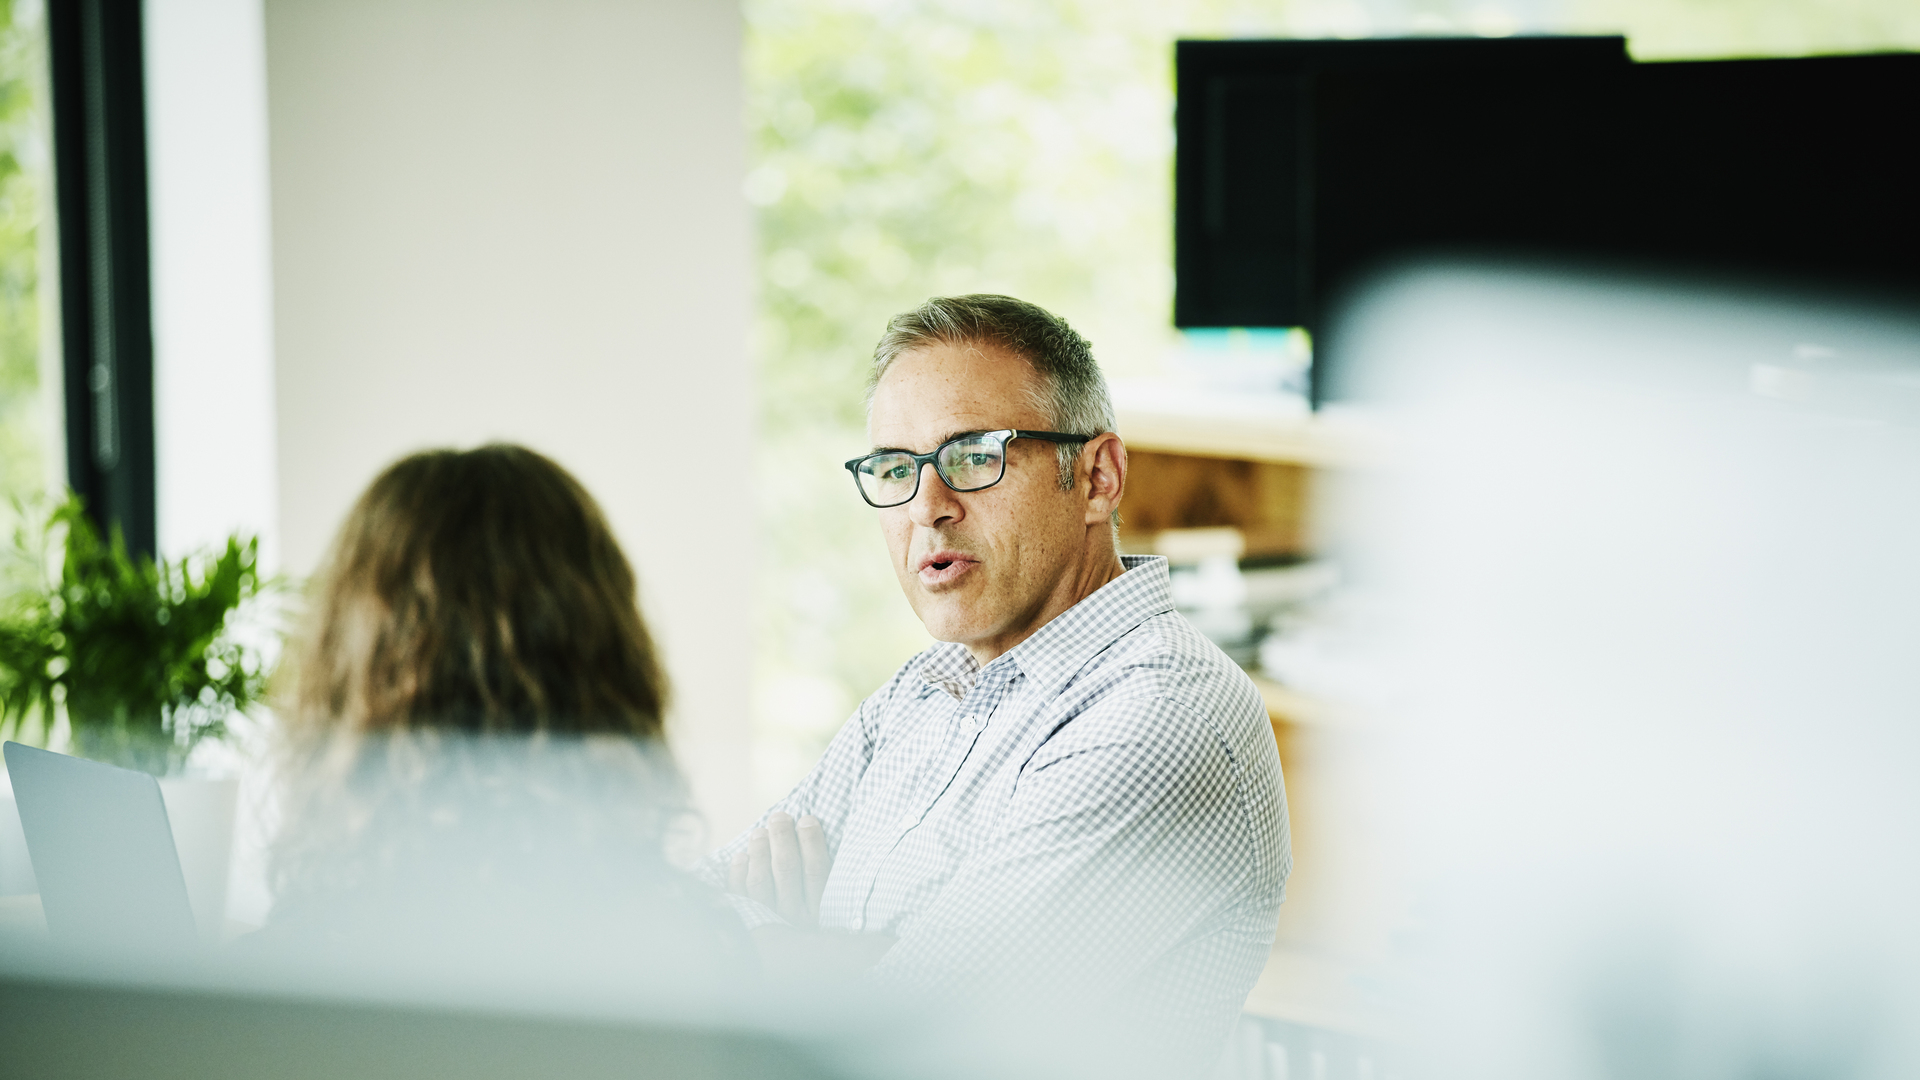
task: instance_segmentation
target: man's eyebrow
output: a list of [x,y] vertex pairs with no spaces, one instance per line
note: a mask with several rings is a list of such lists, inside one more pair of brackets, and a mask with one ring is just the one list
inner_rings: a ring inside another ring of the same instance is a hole
[[[1003,429],[967,429],[949,433],[938,440],[936,447],[959,438],[984,434],[989,431]],[[915,452],[902,447],[876,445],[872,449],[871,453],[898,452],[912,453]]]

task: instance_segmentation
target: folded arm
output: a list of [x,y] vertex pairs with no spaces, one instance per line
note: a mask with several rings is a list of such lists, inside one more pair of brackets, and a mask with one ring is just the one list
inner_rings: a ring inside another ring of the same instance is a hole
[[692,871],[697,878],[724,892],[754,940],[765,973],[771,978],[846,977],[869,969],[894,941],[890,935],[829,933],[818,930],[819,904],[831,869],[834,847],[831,837],[841,834],[851,809],[853,793],[873,754],[883,702],[899,680],[869,698],[839,731],[820,760],[802,781],[754,824],[703,860]]
[[[852,795],[872,756],[877,736],[876,723],[882,700],[893,684],[869,698],[841,728],[818,763],[788,794],[775,803],[760,819],[694,866],[692,873],[711,887],[758,899],[752,887],[733,888],[737,857],[750,856],[756,842],[761,843],[767,858],[766,873],[771,876],[772,838],[769,826],[776,816],[784,816],[797,826],[799,819],[810,817],[820,825],[820,839],[825,845],[825,859],[830,863],[833,850],[832,837],[840,835],[851,808]],[[772,921],[778,921],[778,901],[764,905]]]

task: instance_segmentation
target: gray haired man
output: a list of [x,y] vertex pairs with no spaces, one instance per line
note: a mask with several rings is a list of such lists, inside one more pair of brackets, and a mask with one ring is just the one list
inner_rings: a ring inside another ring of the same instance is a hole
[[870,452],[846,463],[861,497],[875,509],[901,589],[936,641],[861,704],[811,772],[754,827],[708,859],[702,873],[737,893],[765,957],[835,957],[888,987],[940,996],[1017,994],[1094,1006],[1171,1049],[1204,1053],[1219,1044],[1266,960],[1291,861],[1281,768],[1262,701],[1248,677],[1174,611],[1164,559],[1118,554],[1115,524],[1128,468],[1107,389],[1087,342],[1059,317],[1008,296],[936,298],[891,320],[876,350],[869,390]]

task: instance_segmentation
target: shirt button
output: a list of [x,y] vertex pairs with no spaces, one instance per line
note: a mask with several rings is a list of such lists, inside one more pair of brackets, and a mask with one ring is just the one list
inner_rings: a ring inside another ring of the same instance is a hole
[[851,923],[851,929],[858,931],[862,930],[864,925],[864,919],[856,916]]

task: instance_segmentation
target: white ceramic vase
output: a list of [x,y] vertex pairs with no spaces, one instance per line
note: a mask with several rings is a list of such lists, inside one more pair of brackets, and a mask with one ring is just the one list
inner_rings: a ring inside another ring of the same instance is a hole
[[177,776],[160,778],[159,782],[194,917],[202,940],[218,943],[224,934],[226,906],[234,841],[238,780],[233,778],[217,779]]

